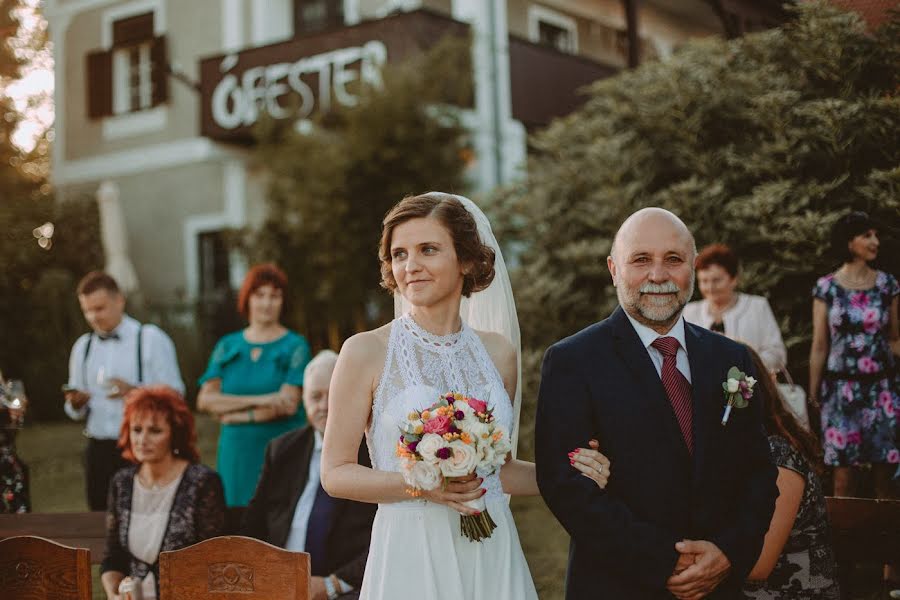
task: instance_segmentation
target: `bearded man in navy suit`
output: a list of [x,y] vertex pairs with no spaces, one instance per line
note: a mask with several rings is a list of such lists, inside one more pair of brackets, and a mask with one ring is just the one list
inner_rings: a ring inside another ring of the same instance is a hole
[[[693,292],[696,248],[691,232],[673,213],[657,208],[646,208],[627,218],[616,235],[608,264],[621,306],[609,317],[551,346],[544,357],[536,423],[536,456],[538,484],[546,503],[571,536],[566,588],[566,600],[591,600],[739,598],[741,585],[758,558],[777,498],[776,477],[761,419],[761,402],[751,397],[748,408],[734,409],[723,426],[725,399],[722,386],[732,366],[755,377],[749,355],[743,347],[725,337],[685,322],[680,313]],[[601,489],[570,466],[565,457],[585,439],[596,438],[615,469],[605,490]]]

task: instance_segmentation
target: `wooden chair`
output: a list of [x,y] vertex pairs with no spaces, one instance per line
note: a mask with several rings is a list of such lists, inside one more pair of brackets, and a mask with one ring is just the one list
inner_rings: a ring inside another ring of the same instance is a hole
[[44,538],[33,536],[15,536],[0,541],[0,597],[11,600],[92,600],[90,550],[65,546]]
[[160,578],[160,600],[218,600],[232,593],[244,600],[309,600],[310,559],[308,554],[288,551],[255,539],[241,536],[223,536],[203,541],[180,550],[162,552],[159,556]]

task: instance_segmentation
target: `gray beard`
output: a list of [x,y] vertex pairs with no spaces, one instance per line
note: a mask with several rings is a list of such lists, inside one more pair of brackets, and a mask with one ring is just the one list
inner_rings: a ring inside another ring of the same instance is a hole
[[633,297],[620,286],[616,286],[617,296],[620,304],[629,315],[641,324],[654,329],[663,329],[668,330],[679,319],[684,308],[694,293],[695,277],[692,273],[688,288],[683,295],[677,294],[678,301],[670,313],[661,318],[654,318],[641,303],[641,291],[636,291]]

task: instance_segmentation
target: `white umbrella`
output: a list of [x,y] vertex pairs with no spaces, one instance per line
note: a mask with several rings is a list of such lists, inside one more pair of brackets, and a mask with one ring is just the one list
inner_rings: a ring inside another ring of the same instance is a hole
[[105,271],[115,279],[124,294],[134,293],[140,288],[134,267],[128,254],[127,233],[119,197],[119,188],[116,183],[107,180],[102,182],[97,191],[96,195],[99,207],[102,241],[106,258]]

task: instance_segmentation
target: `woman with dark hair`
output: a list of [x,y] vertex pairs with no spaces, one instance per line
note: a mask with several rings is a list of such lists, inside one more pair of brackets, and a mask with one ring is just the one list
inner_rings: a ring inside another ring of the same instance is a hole
[[815,436],[800,425],[785,405],[773,378],[767,375],[761,356],[748,347],[760,377],[753,401],[762,402],[763,418],[774,463],[778,468],[777,484],[779,492],[774,513],[759,559],[749,575],[744,590],[744,598],[756,600],[839,600],[835,558],[830,543],[830,534],[824,495],[818,475],[821,468],[821,450]]
[[248,322],[248,328],[224,336],[214,348],[206,371],[200,379],[201,387],[198,397],[198,409],[211,413],[222,423],[218,442],[217,469],[223,479],[228,506],[246,506],[251,499],[263,465],[266,445],[275,437],[305,425],[306,417],[300,402],[304,369],[311,356],[309,345],[304,337],[284,327],[281,322],[287,291],[287,276],[274,264],[261,264],[250,269],[242,285],[238,300],[238,311]]
[[[511,435],[514,444],[519,383],[518,323],[503,259],[484,214],[468,199],[444,193],[430,193],[403,199],[384,218],[380,254],[383,287],[395,294],[396,317],[389,325],[348,338],[341,351],[332,380],[322,460],[322,485],[331,496],[378,504],[360,597],[364,600],[392,600],[414,594],[428,598],[527,600],[537,597],[505,495],[538,495],[535,464],[515,459],[510,451],[498,473],[451,478],[431,490],[406,483],[396,451],[399,427],[412,411],[425,409],[443,394],[454,392],[483,400],[492,408],[495,422]],[[573,447],[569,463],[603,489],[609,476],[609,461],[594,449]],[[480,514],[465,502],[483,498],[496,527],[490,536],[475,542],[460,535],[460,515]],[[358,445],[365,431],[372,456],[372,469],[358,464]]]
[[682,313],[686,320],[750,345],[760,354],[768,372],[777,372],[785,366],[787,354],[780,330],[768,301],[765,297],[738,292],[739,276],[739,259],[731,249],[725,244],[713,244],[702,249],[697,257],[695,266],[698,288],[704,300],[689,302]]
[[178,392],[166,386],[138,387],[127,397],[118,445],[125,459],[135,464],[118,471],[111,480],[108,504],[106,553],[101,564],[101,582],[109,600],[121,600],[120,586],[126,578],[129,585],[139,586],[143,598],[156,598],[158,594],[158,556],[160,552],[179,549],[224,533],[225,507],[221,480],[213,470],[199,463],[193,415]]
[[810,394],[813,405],[820,402],[825,464],[834,467],[834,495],[851,497],[855,491],[852,468],[871,463],[874,472],[876,493],[881,498],[891,498],[891,477],[900,460],[897,435],[900,400],[898,393],[895,355],[898,342],[898,297],[900,286],[893,275],[871,268],[869,263],[877,257],[879,245],[876,225],[864,212],[852,212],[838,220],[832,231],[832,252],[843,263],[836,271],[819,279],[813,291],[813,337],[810,355]]

